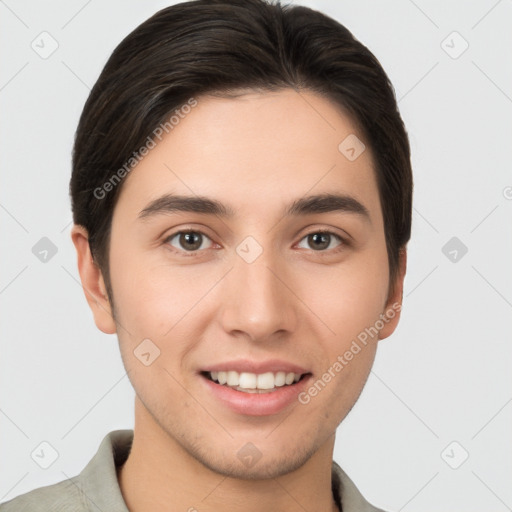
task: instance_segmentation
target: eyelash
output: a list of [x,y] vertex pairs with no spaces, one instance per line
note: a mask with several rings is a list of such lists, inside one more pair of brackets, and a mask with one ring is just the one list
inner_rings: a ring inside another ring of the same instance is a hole
[[[336,233],[332,232],[333,231],[319,229],[306,234],[299,240],[301,241],[310,236],[315,234],[328,235],[332,236],[342,243],[334,249],[328,250],[320,250],[316,251],[312,249],[310,250],[321,256],[326,256],[338,253],[346,247],[350,245],[346,238],[342,237]],[[190,251],[180,250],[170,245],[170,241],[178,235],[191,233],[198,234],[211,240],[206,234],[199,230],[187,229],[189,230],[181,230],[171,234],[165,238],[164,243],[169,246],[171,251],[184,257],[197,257],[201,251],[205,250],[207,249],[199,250],[201,249]]]

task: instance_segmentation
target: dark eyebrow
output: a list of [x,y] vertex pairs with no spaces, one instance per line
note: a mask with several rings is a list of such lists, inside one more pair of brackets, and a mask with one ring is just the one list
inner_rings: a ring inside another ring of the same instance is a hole
[[232,217],[236,214],[232,209],[224,205],[216,200],[201,196],[189,196],[169,194],[165,194],[149,203],[137,216],[141,219],[160,214],[176,212],[191,212],[214,215],[226,218]]
[[[190,212],[214,215],[226,218],[230,218],[235,216],[234,210],[216,200],[201,196],[190,196],[166,194],[150,202],[137,216],[142,219],[156,215],[177,212]],[[368,209],[360,202],[350,195],[325,193],[323,194],[309,196],[295,200],[284,212],[285,216],[333,212],[349,213],[359,215],[365,220],[371,223],[371,219]]]
[[371,223],[371,218],[368,209],[360,202],[352,196],[343,194],[337,194],[325,193],[317,195],[307,196],[294,201],[288,208],[285,213],[287,215],[304,215],[317,213],[336,212],[348,213],[360,215],[363,219]]

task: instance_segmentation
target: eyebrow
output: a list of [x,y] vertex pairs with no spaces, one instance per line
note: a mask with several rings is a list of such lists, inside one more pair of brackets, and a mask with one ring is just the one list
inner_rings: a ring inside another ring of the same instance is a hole
[[[223,218],[231,218],[235,216],[235,211],[231,208],[214,199],[202,196],[192,196],[169,194],[165,194],[149,203],[138,215],[139,219],[146,219],[154,216],[176,212],[189,212],[219,216]],[[292,202],[286,209],[284,213],[285,216],[299,216],[318,213],[338,212],[358,215],[364,220],[371,224],[371,219],[369,211],[364,205],[352,196],[344,194],[323,193],[300,198]]]

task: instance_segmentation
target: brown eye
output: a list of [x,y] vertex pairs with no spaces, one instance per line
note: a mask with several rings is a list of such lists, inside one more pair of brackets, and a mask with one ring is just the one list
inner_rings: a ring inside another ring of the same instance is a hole
[[[312,249],[315,251],[324,251],[327,249],[334,249],[339,246],[344,245],[344,241],[339,235],[326,231],[319,231],[308,234],[301,240],[306,240],[307,245],[306,249]],[[332,247],[331,242],[335,239],[339,241],[338,245]]]
[[204,239],[210,240],[205,234],[198,231],[179,231],[169,236],[166,240],[166,242],[179,251],[194,252],[199,251],[197,250],[208,248],[203,246]]

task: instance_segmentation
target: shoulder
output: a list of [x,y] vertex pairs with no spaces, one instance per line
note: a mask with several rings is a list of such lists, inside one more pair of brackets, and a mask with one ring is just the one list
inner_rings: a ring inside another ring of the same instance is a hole
[[84,512],[88,510],[81,491],[75,477],[50,485],[38,488],[30,491],[6,502],[0,504],[0,512],[68,512]]
[[374,506],[365,499],[354,483],[338,464],[334,460],[333,462],[332,469],[333,493],[338,506],[344,512],[385,512],[385,511]]
[[0,512],[88,512],[92,510],[102,510],[106,512],[128,512],[119,487],[116,472],[116,466],[122,465],[126,459],[130,450],[133,437],[133,430],[117,430],[109,433],[104,437],[96,453],[79,475],[73,477],[54,484],[34,489],[11,500],[0,504]]

